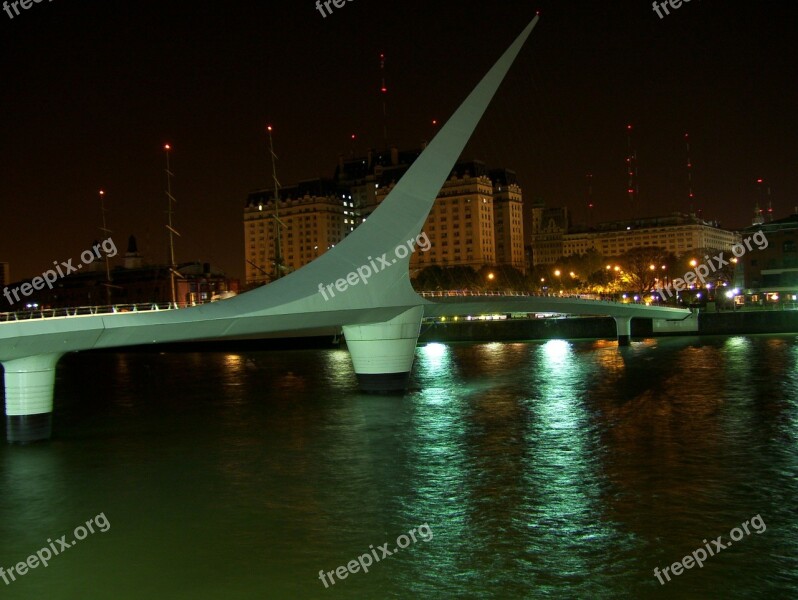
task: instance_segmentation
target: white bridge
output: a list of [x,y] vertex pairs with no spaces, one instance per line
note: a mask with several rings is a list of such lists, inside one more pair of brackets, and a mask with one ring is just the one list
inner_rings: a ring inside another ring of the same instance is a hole
[[[179,309],[146,305],[132,310],[58,311],[22,319],[7,315],[0,322],[0,360],[5,370],[5,402],[8,442],[27,442],[50,438],[56,364],[63,354],[75,351],[194,340],[236,339],[311,335],[343,330],[361,389],[368,391],[404,390],[411,370],[422,317],[507,312],[549,312],[614,316],[620,344],[628,343],[632,317],[672,320],[686,319],[691,312],[680,309],[569,298],[530,296],[423,298],[410,286],[408,253],[391,262],[391,267],[374,273],[367,283],[352,276],[377,257],[391,252],[417,238],[439,192],[498,87],[537,22],[537,15],[485,76],[371,216],[336,247],[300,269],[268,285],[220,302]],[[319,292],[320,284],[349,279],[348,287],[326,298]]]

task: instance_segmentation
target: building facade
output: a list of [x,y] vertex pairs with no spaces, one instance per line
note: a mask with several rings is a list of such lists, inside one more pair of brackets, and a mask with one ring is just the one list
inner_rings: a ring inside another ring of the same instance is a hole
[[[392,148],[383,152],[371,151],[364,157],[341,158],[332,180],[316,180],[281,189],[277,216],[274,207],[273,190],[263,190],[249,194],[244,211],[246,279],[248,285],[260,285],[276,278],[276,215],[281,223],[282,272],[290,272],[308,263],[341,241],[376,209],[423,150],[402,151]],[[480,160],[457,163],[441,190],[423,228],[432,243],[429,252],[415,252],[411,257],[411,269],[416,270],[431,266],[467,266],[477,270],[486,265],[509,266],[525,272],[522,193],[514,172],[506,169],[490,171]]]
[[669,216],[603,223],[589,230],[570,231],[563,235],[563,256],[580,255],[592,249],[607,257],[619,256],[632,249],[650,247],[662,248],[678,257],[700,250],[708,249],[729,251],[739,238],[737,233],[720,228],[719,223],[703,220],[691,215],[675,213]]
[[544,202],[538,200],[526,205],[525,245],[532,266],[553,264],[564,255],[563,238],[571,227],[570,216],[567,207],[547,207]]
[[[171,303],[171,271],[168,265],[148,265],[134,267],[116,266],[110,270],[110,282],[104,269],[86,270],[59,278],[50,290],[47,286],[40,290],[35,290],[21,302],[10,305],[4,300],[0,302],[6,311],[25,310],[28,305],[38,308],[72,308],[93,306],[162,303]],[[236,294],[239,290],[239,280],[229,278],[220,270],[207,263],[190,262],[177,265],[175,280],[175,300],[182,307],[210,302],[218,298]],[[10,287],[19,287],[30,280],[13,283]]]
[[[494,228],[493,184],[487,176],[473,176],[467,172],[461,177],[454,173],[444,184],[422,228],[432,243],[428,252],[415,252],[410,258],[410,269],[420,269],[434,265],[443,267],[466,266],[477,270],[484,265],[496,264]],[[394,183],[379,188],[376,201],[380,202],[393,190]]]
[[[279,277],[295,270],[310,262],[344,239],[356,227],[355,201],[349,191],[328,180],[312,180],[281,189],[276,213],[273,190],[260,190],[249,195],[244,211],[244,229],[246,268],[246,281],[248,285],[261,285]],[[277,264],[277,236],[278,218],[280,225],[281,266]]]
[[741,232],[742,241],[749,239],[748,245],[744,244],[745,252],[738,258],[742,267],[736,274],[735,284],[744,294],[755,296],[754,301],[763,300],[778,301],[781,295],[798,293],[798,213],[770,222],[755,223]]

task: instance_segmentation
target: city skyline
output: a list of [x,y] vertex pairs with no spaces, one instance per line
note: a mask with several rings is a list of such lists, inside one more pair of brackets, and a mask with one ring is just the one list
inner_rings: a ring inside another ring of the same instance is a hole
[[[407,4],[420,18],[397,24],[388,5],[354,4],[323,19],[312,5],[224,9],[211,3],[147,2],[125,7],[89,2],[84,5],[46,4],[3,23],[0,29],[6,85],[0,106],[7,117],[0,154],[3,173],[0,196],[4,211],[0,233],[0,261],[9,261],[14,281],[39,273],[56,259],[73,256],[100,234],[99,188],[107,191],[108,225],[118,245],[133,233],[148,260],[166,261],[166,207],[163,143],[172,143],[173,192],[176,198],[177,261],[208,260],[234,277],[244,277],[242,210],[248,193],[272,185],[265,124],[272,122],[281,183],[331,176],[339,155],[379,148],[389,145],[411,149],[434,135],[433,119],[442,122],[536,8],[525,2],[508,2],[495,19],[477,3]],[[688,210],[684,132],[691,133],[692,187],[703,216],[735,229],[749,226],[760,176],[772,190],[775,217],[789,215],[798,201],[798,179],[794,170],[796,119],[787,109],[794,95],[788,25],[796,9],[781,6],[746,9],[694,2],[660,20],[647,3],[560,6],[540,1],[541,22],[462,156],[516,171],[526,202],[541,198],[550,206],[567,205],[577,221],[587,221],[586,174],[593,174],[594,222]],[[630,206],[625,191],[626,125],[633,124],[640,191],[638,207]],[[380,52],[385,52],[386,120],[382,119]],[[405,41],[401,32],[409,26],[416,35]]]

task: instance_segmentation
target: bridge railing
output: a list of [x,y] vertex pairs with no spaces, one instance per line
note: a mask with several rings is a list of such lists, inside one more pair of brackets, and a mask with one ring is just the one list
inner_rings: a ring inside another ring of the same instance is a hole
[[186,306],[171,302],[163,303],[151,303],[121,304],[102,306],[67,307],[57,308],[32,308],[21,311],[0,313],[0,322],[9,322],[70,317],[105,314],[118,314],[134,312],[145,312],[165,310],[175,310]]
[[598,301],[618,304],[622,303],[627,304],[646,304],[643,298],[636,300],[631,298],[620,300],[605,298],[588,297],[583,294],[565,294],[533,292],[522,292],[511,290],[493,290],[489,291],[473,290],[439,290],[435,291],[416,291],[419,295],[425,298],[456,297],[541,297]]

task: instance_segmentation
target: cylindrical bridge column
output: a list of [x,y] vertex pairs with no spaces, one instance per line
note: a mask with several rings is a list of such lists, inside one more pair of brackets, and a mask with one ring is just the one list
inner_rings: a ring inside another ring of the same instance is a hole
[[49,439],[51,435],[55,372],[56,365],[62,354],[57,353],[32,356],[3,362],[5,385],[5,403],[7,442],[12,443],[26,443]]
[[386,322],[374,324],[344,326],[343,331],[361,390],[368,392],[389,392],[405,390],[412,367],[423,314],[423,307],[417,306]]
[[617,337],[619,346],[629,346],[631,339],[631,321],[632,317],[614,317],[616,325]]

